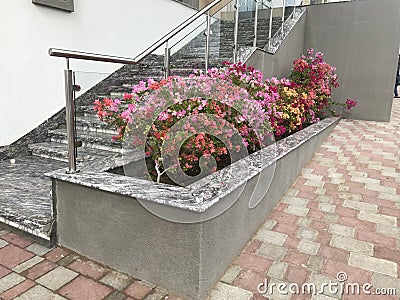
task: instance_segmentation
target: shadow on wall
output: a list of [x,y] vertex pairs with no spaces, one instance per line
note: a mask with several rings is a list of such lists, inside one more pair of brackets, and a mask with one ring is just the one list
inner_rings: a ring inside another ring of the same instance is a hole
[[310,48],[323,52],[326,61],[337,68],[337,71],[340,87],[333,92],[332,98],[336,101],[344,101],[349,98],[354,99],[358,102],[358,106],[345,116],[354,119],[377,121],[389,121],[391,112],[396,71],[400,40],[400,0],[383,0],[378,2],[374,0],[364,0],[362,1],[349,1],[324,5],[316,5],[308,6],[306,13],[297,23],[280,46],[276,53],[272,54],[259,50],[255,51],[247,63],[263,71],[266,76],[285,77],[290,72],[293,60]]
[[400,2],[396,0],[383,0],[378,2],[374,0],[365,0],[363,1],[354,1],[329,5],[317,5],[308,7],[305,35],[304,49],[313,48],[324,53],[326,61],[336,67],[339,80],[340,87],[334,91],[333,96],[334,100],[344,100],[348,98],[356,99],[358,106],[348,114],[348,118],[377,121],[389,121],[393,98],[393,90],[395,78],[400,40],[399,24],[400,20]]

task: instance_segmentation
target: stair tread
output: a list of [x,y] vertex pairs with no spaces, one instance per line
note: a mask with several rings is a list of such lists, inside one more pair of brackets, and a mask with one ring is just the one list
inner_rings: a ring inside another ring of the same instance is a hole
[[[42,151],[46,154],[53,154],[58,155],[65,158],[68,158],[68,146],[69,145],[55,142],[43,142],[29,145],[29,149],[34,152],[35,151]],[[114,156],[115,152],[104,150],[93,149],[85,147],[81,147],[77,149],[78,151],[78,158],[83,158],[83,161],[92,160],[107,157]]]

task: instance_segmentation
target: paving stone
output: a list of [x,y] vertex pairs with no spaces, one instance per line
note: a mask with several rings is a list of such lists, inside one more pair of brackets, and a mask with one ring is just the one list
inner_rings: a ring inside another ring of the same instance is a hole
[[319,256],[336,261],[346,264],[348,263],[349,255],[349,251],[343,250],[345,249],[340,249],[335,247],[331,247],[326,245],[322,245],[319,252]]
[[333,235],[330,244],[330,246],[346,250],[353,252],[357,252],[371,256],[373,255],[374,248],[373,244],[361,241],[356,240],[352,238],[343,236],[335,235]]
[[0,232],[0,237],[1,237],[9,233],[10,232],[4,229],[1,229]]
[[79,258],[79,256],[75,254],[68,254],[57,262],[58,265],[66,267],[67,266],[71,264],[77,259]]
[[305,240],[301,240],[297,248],[300,252],[303,252],[312,255],[316,255],[321,245],[318,243],[311,241]]
[[379,273],[373,273],[372,279],[372,283],[375,289],[376,288],[395,288],[398,296],[400,289],[400,279],[389,276]]
[[396,188],[384,186],[379,184],[371,183],[366,183],[365,186],[366,189],[370,190],[384,193],[394,195],[397,193]]
[[381,224],[377,224],[376,231],[378,233],[382,234],[386,236],[392,237],[400,240],[400,228],[398,227],[389,226]]
[[354,201],[349,200],[345,200],[343,204],[343,206],[359,210],[373,213],[377,213],[378,211],[378,205],[368,203],[364,202]]
[[325,217],[325,222],[330,223],[336,223],[338,221],[339,217],[337,214],[333,213],[327,213]]
[[90,277],[96,280],[101,278],[107,271],[106,269],[93,262],[89,261],[84,261],[81,259],[77,259],[69,265],[68,266],[69,269]]
[[0,278],[1,278],[8,274],[12,272],[12,271],[1,265],[0,266]]
[[314,284],[311,288],[316,288],[318,293],[320,293],[320,296],[324,295],[336,299],[341,299],[342,294],[338,293],[332,293],[332,292],[326,285],[330,283],[328,282],[332,282],[338,284],[339,284],[339,282],[336,278],[327,276],[322,274],[312,273],[310,278],[309,283]]
[[13,233],[11,232],[1,237],[2,239],[19,247],[24,248],[33,243],[34,242],[30,240],[15,233]]
[[107,274],[99,281],[114,288],[120,291],[124,290],[128,285],[132,283],[133,279],[129,276],[123,273],[113,270]]
[[354,238],[355,234],[355,228],[338,224],[330,224],[328,231],[328,232],[332,234],[350,237]]
[[264,228],[268,230],[272,230],[274,226],[275,226],[277,222],[275,220],[269,219],[262,225],[262,228]]
[[10,244],[6,241],[1,239],[0,240],[0,248],[2,248]]
[[359,229],[356,234],[356,238],[359,240],[372,243],[375,245],[379,245],[388,247],[393,248],[396,246],[396,239],[380,234],[378,234],[375,232],[364,229]]
[[37,256],[35,256],[30,259],[20,264],[12,269],[15,272],[20,273],[28,269],[44,260],[44,258]]
[[397,218],[390,216],[380,214],[376,214],[363,211],[360,211],[359,215],[359,219],[368,221],[384,225],[396,227],[397,225]]
[[285,203],[290,205],[297,206],[305,207],[309,200],[301,198],[292,196],[286,196],[282,199],[282,203]]
[[259,230],[256,236],[257,239],[264,242],[268,242],[276,245],[281,246],[283,245],[287,237],[287,234],[285,234],[278,232],[262,229],[260,230]]
[[42,256],[48,253],[51,249],[48,248],[43,246],[36,243],[34,243],[25,248],[25,249],[39,256]]
[[78,273],[77,273],[62,266],[60,266],[55,269],[44,275],[35,281],[42,285],[51,290],[56,290],[58,289],[69,282],[73,279],[78,276]]
[[283,279],[287,271],[288,265],[286,262],[276,261],[275,261],[268,271],[267,275],[268,275],[271,277],[278,279]]
[[9,289],[17,285],[25,280],[25,278],[13,272],[1,278],[0,279],[0,294]]
[[20,274],[30,279],[34,280],[45,274],[50,271],[56,268],[57,266],[56,264],[47,260],[45,260]]
[[239,255],[239,256],[234,262],[234,264],[238,266],[242,269],[245,270],[249,269],[257,272],[264,273],[267,271],[272,264],[272,261],[269,259],[259,255],[263,255],[260,252],[263,246],[268,245],[274,246],[277,250],[279,246],[272,245],[274,244],[264,243],[262,247],[258,250],[258,255],[247,253],[245,252]]
[[300,228],[298,231],[297,236],[298,238],[307,240],[314,241],[316,238],[318,234],[318,232],[316,230],[304,228]]
[[285,209],[285,211],[286,213],[291,214],[297,216],[306,216],[308,214],[309,210],[308,208],[300,206],[294,205],[289,205],[287,209]]
[[256,239],[253,239],[245,248],[243,251],[246,252],[253,253],[253,254],[261,247],[262,243],[263,242]]
[[309,255],[305,253],[301,252],[300,252],[296,249],[290,249],[286,255],[284,259],[284,261],[294,265],[299,265],[306,264],[309,258]]
[[288,250],[287,248],[279,246],[269,243],[264,243],[257,252],[260,255],[264,256],[273,260],[282,260],[285,256]]
[[320,188],[324,187],[324,182],[322,181],[311,180],[307,180],[305,184],[305,185],[315,187]]
[[69,299],[82,299],[89,300],[104,299],[108,295],[112,293],[113,289],[107,286],[98,283],[92,279],[83,276],[79,276],[63,287],[59,290],[59,294]]
[[373,185],[380,185],[380,180],[379,180],[372,178],[365,177],[361,176],[352,176],[351,180],[357,182],[366,183],[364,184]]
[[309,227],[311,223],[312,220],[310,218],[306,217],[302,217],[298,220],[297,225],[297,226],[302,227]]
[[[285,281],[273,278],[271,278],[271,279],[267,281],[268,286],[267,288],[267,292],[262,295],[268,298],[266,299],[281,300],[287,300],[291,299],[291,295],[289,292],[289,283]],[[277,287],[281,287],[280,289]]]
[[328,203],[320,203],[319,206],[319,210],[323,212],[331,213],[335,212],[336,206]]
[[289,189],[286,194],[289,196],[296,196],[298,192],[298,190],[294,188],[289,188]]
[[265,278],[266,277],[264,273],[259,273],[255,271],[248,269],[250,270],[245,270],[240,273],[233,283],[233,285],[251,292],[256,293],[259,283],[264,282]]
[[35,299],[46,300],[58,300],[67,299],[65,298],[53,293],[49,290],[42,286],[38,285],[37,285],[35,286],[19,296],[20,297],[14,298],[17,300],[31,300]]
[[32,281],[28,279],[22,282],[10,289],[3,293],[0,293],[0,299],[5,300],[9,300],[14,299],[18,296],[20,295],[34,286],[35,286],[35,283]]
[[313,255],[311,255],[306,265],[305,265],[308,270],[312,272],[320,272],[321,269],[323,265],[323,258],[319,256]]
[[165,296],[166,295],[157,291],[154,292],[148,295],[143,299],[145,300],[163,300]]
[[0,264],[6,267],[11,268],[12,268],[33,257],[35,255],[31,253],[14,245],[10,244],[2,248],[0,248]]
[[397,202],[398,205],[400,201],[400,195],[394,194],[390,194],[382,192],[379,192],[379,198],[391,201]]
[[333,199],[333,197],[331,196],[326,195],[322,194],[323,195],[318,195],[317,199],[316,200],[317,202],[324,203],[330,203]]
[[312,300],[335,300],[335,298],[331,297],[321,294],[317,295],[313,295],[311,299]]
[[398,275],[397,270],[397,264],[393,262],[365,255],[358,253],[353,252],[350,253],[349,264],[350,265],[361,268],[367,270],[383,274],[397,278]]
[[135,281],[137,282],[132,283],[125,291],[126,294],[136,299],[142,299],[146,297],[150,292],[153,288],[153,287],[145,283],[140,281]]
[[302,266],[290,265],[289,264],[288,269],[284,280],[290,283],[294,283],[300,286],[307,281],[307,280],[309,276],[309,272],[306,266]]
[[126,295],[116,290],[115,290],[105,298],[103,299],[106,300],[124,300],[128,297]]
[[68,253],[65,249],[58,247],[56,247],[46,254],[45,258],[50,261],[55,262],[57,262],[63,258],[68,255]]
[[252,297],[253,293],[250,292],[240,288],[222,283],[218,283],[212,291],[211,290],[210,296],[210,300],[224,300],[228,299],[233,300],[248,300],[252,299]]
[[221,281],[226,283],[228,284],[232,284],[241,271],[241,270],[238,266],[234,265],[233,265],[228,268],[228,269],[224,274],[221,279]]

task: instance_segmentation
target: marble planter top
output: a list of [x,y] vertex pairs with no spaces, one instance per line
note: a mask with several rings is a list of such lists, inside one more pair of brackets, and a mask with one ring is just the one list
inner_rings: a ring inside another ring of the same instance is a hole
[[103,162],[97,161],[98,164],[96,170],[87,168],[76,174],[66,174],[65,169],[55,171],[45,174],[54,179],[72,183],[126,196],[141,200],[145,200],[180,208],[196,212],[203,212],[205,211],[231,192],[239,187],[287,154],[295,149],[325,129],[337,123],[339,119],[333,117],[327,118],[300,131],[236,162],[230,166],[214,173],[186,187],[181,187],[164,184],[158,184],[151,181],[109,173],[104,171],[113,167],[126,163],[120,157],[115,160],[111,159]]
[[63,167],[67,164],[62,162],[33,156],[25,156],[23,157],[16,157],[15,164],[11,164],[9,160],[0,160],[0,189],[1,193],[0,200],[0,221],[11,226],[48,240],[53,222],[52,214],[51,189],[51,181],[42,173]]

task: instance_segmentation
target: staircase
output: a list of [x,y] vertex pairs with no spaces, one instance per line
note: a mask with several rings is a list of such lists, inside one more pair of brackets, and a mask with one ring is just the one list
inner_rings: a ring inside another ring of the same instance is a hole
[[[132,86],[150,77],[160,81],[163,75],[162,70],[164,58],[158,55],[151,55],[138,65],[126,65],[101,82],[76,100],[76,125],[77,139],[82,145],[77,148],[77,157],[78,167],[86,164],[97,159],[102,159],[108,157],[118,157],[122,151],[122,144],[112,140],[112,136],[117,134],[115,130],[99,120],[94,112],[92,103],[96,99],[107,97],[122,97],[124,93],[131,93]],[[171,75],[188,76],[194,68],[204,69],[205,44],[206,40],[205,36],[202,32],[196,36],[188,43],[171,56]],[[234,21],[217,20],[211,25],[210,52],[210,60],[209,67],[220,66],[223,61],[230,61],[233,53],[234,35]],[[58,128],[47,131],[46,141],[39,143],[30,144],[28,148],[32,155],[66,162],[68,161],[67,138],[65,124],[60,124]],[[252,46],[254,37],[254,21],[250,19],[241,19],[239,23],[238,46]],[[258,24],[258,41],[257,46],[263,48],[268,42],[268,33],[269,23],[264,19],[259,19]],[[281,18],[273,18],[273,33],[280,29]]]

